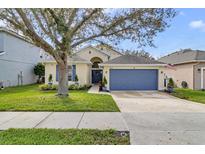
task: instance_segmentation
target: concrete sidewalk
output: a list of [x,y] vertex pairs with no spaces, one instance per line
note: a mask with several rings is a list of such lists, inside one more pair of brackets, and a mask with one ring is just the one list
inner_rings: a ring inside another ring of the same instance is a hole
[[121,113],[117,112],[0,112],[0,130],[5,130],[9,128],[63,128],[76,128],[101,129],[101,130],[108,129],[115,129],[119,131],[127,131],[128,129],[127,125],[122,116]]
[[108,92],[103,91],[99,91],[99,85],[93,85],[88,91],[88,93],[99,94],[106,94],[110,95],[110,93]]

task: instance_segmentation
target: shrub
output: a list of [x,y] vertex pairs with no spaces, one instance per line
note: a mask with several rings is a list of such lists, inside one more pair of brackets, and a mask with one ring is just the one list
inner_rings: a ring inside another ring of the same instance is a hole
[[77,74],[75,76],[75,81],[78,82],[79,80]]
[[186,81],[182,81],[181,85],[183,89],[184,88],[188,88],[188,83]]
[[171,88],[175,87],[174,86],[174,82],[172,78],[169,78],[169,80],[167,86]]
[[53,79],[51,78],[53,78],[51,73],[50,75],[49,73],[48,82],[51,83],[52,83]]
[[78,90],[78,85],[76,84],[72,84],[70,85],[69,85],[68,89],[71,90]]
[[51,85],[52,89],[51,87],[52,90],[57,90],[58,89],[58,85]]
[[68,86],[70,87],[67,89],[72,90],[87,90],[92,86],[90,85],[81,85],[73,84]]
[[103,88],[107,83],[107,80],[105,76],[103,78],[102,84]]
[[34,74],[38,76],[38,81],[36,82],[41,83],[43,81],[42,78],[45,74],[45,67],[42,63],[38,63],[34,68]]
[[44,91],[53,90],[57,90],[58,89],[58,85],[54,85],[44,84],[45,85],[41,85],[39,86],[40,90]]
[[[90,85],[82,85],[73,84],[69,85],[68,89],[71,90],[87,90],[92,86]],[[45,85],[41,85],[39,86],[40,90],[45,91],[53,90],[57,90],[58,89],[58,85],[57,85],[43,84]]]

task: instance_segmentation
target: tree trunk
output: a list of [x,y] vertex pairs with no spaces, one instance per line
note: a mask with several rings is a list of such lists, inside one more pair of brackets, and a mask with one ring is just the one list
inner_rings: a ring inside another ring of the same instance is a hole
[[62,63],[58,64],[59,68],[59,77],[58,92],[58,96],[68,96],[68,73],[67,62],[67,58],[65,58],[64,61],[63,65]]

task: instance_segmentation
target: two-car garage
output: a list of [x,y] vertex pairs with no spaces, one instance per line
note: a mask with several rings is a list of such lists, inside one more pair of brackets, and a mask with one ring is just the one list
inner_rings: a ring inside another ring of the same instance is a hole
[[109,80],[110,78],[110,90],[158,90],[158,70],[156,69],[110,69],[109,76],[110,74]]

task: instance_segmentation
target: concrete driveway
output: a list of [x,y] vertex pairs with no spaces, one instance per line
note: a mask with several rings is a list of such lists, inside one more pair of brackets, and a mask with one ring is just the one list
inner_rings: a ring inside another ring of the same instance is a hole
[[131,141],[132,144],[205,144],[205,105],[197,103],[176,98],[164,93],[158,92],[112,92],[112,96],[118,105],[127,124],[130,131]]

